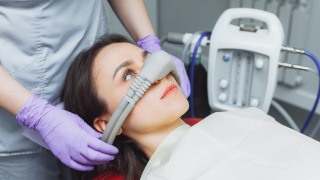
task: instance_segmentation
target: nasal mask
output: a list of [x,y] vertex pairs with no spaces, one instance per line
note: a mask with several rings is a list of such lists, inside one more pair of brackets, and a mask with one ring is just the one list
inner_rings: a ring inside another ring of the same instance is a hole
[[130,86],[128,90],[124,96],[121,100],[116,109],[112,115],[103,133],[102,140],[109,144],[113,144],[115,138],[119,130],[127,117],[135,105],[135,104],[143,95],[149,88],[154,82],[161,79],[170,73],[174,76],[180,85],[180,80],[178,76],[175,64],[172,60],[170,55],[163,51],[159,51],[148,55],[145,61],[142,69],[133,81]]

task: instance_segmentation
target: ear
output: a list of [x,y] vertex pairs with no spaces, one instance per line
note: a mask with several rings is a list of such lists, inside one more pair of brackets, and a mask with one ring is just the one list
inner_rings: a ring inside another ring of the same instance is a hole
[[93,126],[94,126],[96,130],[102,133],[103,133],[103,132],[107,125],[110,117],[107,115],[102,115],[100,116],[95,118],[93,122]]
[[[102,115],[94,119],[93,124],[96,130],[102,133],[103,133],[107,125],[109,120],[111,117],[111,115],[109,114],[106,114]],[[121,127],[118,132],[117,135],[120,135],[122,132],[122,127]]]

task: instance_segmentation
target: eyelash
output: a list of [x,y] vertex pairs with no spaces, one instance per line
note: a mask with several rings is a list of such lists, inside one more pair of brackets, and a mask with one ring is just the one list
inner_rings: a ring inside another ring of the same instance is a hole
[[127,70],[126,70],[123,76],[123,81],[128,81],[126,80],[127,74],[128,76],[131,72],[132,76],[130,79],[134,77],[135,73],[131,70],[129,69]]

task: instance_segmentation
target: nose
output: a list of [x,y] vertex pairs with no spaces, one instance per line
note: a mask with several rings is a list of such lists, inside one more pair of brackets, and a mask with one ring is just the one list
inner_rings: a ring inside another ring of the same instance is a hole
[[154,84],[158,84],[162,81],[167,80],[168,76],[167,74],[166,76],[162,78],[155,81]]
[[161,80],[161,79],[157,80],[153,83],[155,84],[159,84]]

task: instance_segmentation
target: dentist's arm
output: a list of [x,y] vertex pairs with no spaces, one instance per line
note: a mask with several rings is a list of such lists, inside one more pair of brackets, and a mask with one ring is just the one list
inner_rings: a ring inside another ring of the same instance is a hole
[[0,87],[0,107],[6,110],[12,114],[16,115],[22,107],[32,95],[31,93],[24,88],[17,82],[0,66],[0,83],[2,84]]
[[102,134],[97,133],[80,118],[76,115],[61,109],[57,108],[46,101],[35,96],[27,90],[16,81],[0,66],[0,107],[15,115],[20,124],[33,129],[39,133],[50,148],[54,155],[58,157],[63,163],[70,167],[81,171],[92,170],[94,165],[105,163],[113,159],[118,150],[114,147],[105,143],[99,139]]
[[[108,0],[115,13],[118,17],[126,29],[130,34],[137,42],[137,45],[141,48],[151,53],[161,50],[160,41],[156,35],[148,15],[145,7],[144,0]],[[172,56],[172,60],[173,59],[177,67],[178,72],[181,82],[181,88],[185,96],[188,97],[190,94],[190,84],[188,76],[185,69],[184,63],[176,57]]]
[[140,39],[149,35],[155,35],[155,32],[148,15],[147,12],[144,2],[144,0],[108,0],[110,5],[117,16],[126,29],[132,37],[136,41]]

